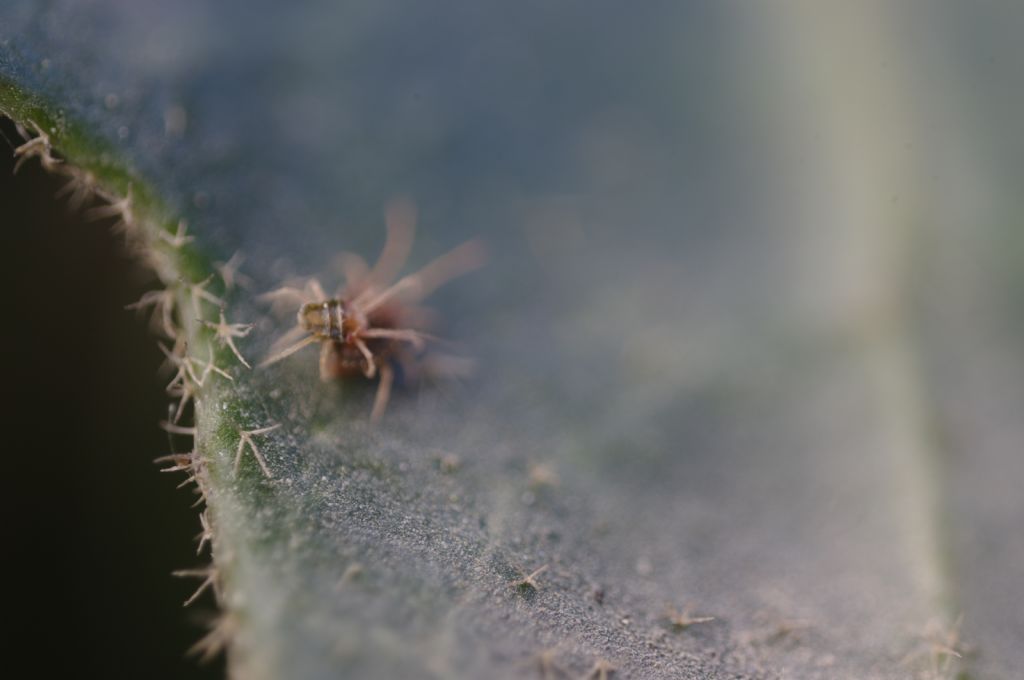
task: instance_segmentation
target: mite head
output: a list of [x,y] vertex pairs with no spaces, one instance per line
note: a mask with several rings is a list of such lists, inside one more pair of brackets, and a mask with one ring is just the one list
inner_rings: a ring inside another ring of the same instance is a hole
[[[300,307],[297,317],[297,324],[309,333],[320,336],[328,336],[333,335],[332,331],[338,326],[336,316],[342,311],[340,303],[336,301],[306,303]],[[337,311],[333,307],[338,307]]]
[[333,299],[324,302],[308,303],[303,305],[298,312],[297,323],[305,331],[315,336],[325,339],[346,340],[363,326],[360,315],[353,313],[342,300]]

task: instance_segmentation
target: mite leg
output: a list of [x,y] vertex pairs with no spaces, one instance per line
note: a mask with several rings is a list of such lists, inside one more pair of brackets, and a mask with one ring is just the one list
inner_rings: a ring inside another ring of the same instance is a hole
[[279,316],[283,316],[288,312],[294,313],[295,308],[304,304],[310,301],[308,286],[301,288],[289,285],[287,285],[257,296],[258,301],[269,303],[274,314]]
[[270,365],[279,361],[302,349],[308,345],[320,340],[315,336],[311,335],[295,343],[261,362],[257,367],[260,368]]
[[416,273],[403,278],[384,291],[372,297],[374,290],[370,290],[355,299],[353,305],[361,308],[362,313],[368,314],[378,307],[400,294],[404,294],[405,302],[415,302],[421,300],[447,281],[470,272],[482,266],[487,257],[481,241],[471,240],[435,260]]
[[355,359],[352,355],[350,346],[339,341],[325,340],[321,347],[319,366],[320,377],[323,382],[329,382],[335,379],[351,377]]
[[425,329],[435,327],[438,323],[439,316],[436,310],[428,307],[414,304],[404,305],[397,309],[397,313],[395,321],[391,326],[402,328]]
[[328,382],[337,375],[337,360],[338,362],[336,343],[332,341],[324,341],[321,347],[319,362],[319,369],[320,377],[323,382]]
[[[369,314],[378,307],[392,299],[402,292],[408,290],[418,291],[420,284],[418,277],[411,275],[403,278],[383,291],[378,293],[376,288],[370,288],[352,301],[352,306],[358,308],[365,314]],[[419,294],[414,297],[423,297]]]
[[386,206],[385,215],[387,230],[387,238],[381,255],[366,279],[367,285],[373,287],[388,285],[395,279],[405,264],[411,251],[415,231],[416,217],[415,203],[408,199],[394,199]]
[[282,314],[285,310],[294,311],[295,306],[301,305],[311,302],[321,302],[327,299],[322,287],[318,280],[312,277],[307,279],[293,279],[286,285],[258,296],[259,300],[269,302],[275,314]]
[[267,351],[267,355],[271,356],[276,354],[303,338],[308,333],[301,326],[296,325],[289,330],[275,341]]
[[435,339],[433,337],[411,329],[399,329],[371,328],[360,332],[360,337],[365,338],[375,338],[392,339],[400,341],[409,342],[417,351],[421,351],[424,347],[427,339]]
[[439,257],[428,264],[414,275],[419,279],[418,296],[413,301],[417,301],[424,298],[446,282],[469,273],[483,266],[487,258],[487,254],[482,242],[476,238],[464,243],[446,254]]
[[380,378],[370,418],[372,423],[377,423],[382,416],[389,401],[392,386],[394,379],[394,368],[388,363],[383,363],[380,367]]
[[284,286],[257,296],[257,300],[269,302],[275,306],[279,304],[290,306],[304,304],[308,299],[305,291],[301,289],[290,286]]
[[307,285],[308,289],[312,294],[315,301],[320,302],[328,299],[322,286],[316,278],[311,277],[309,280]]
[[370,268],[364,259],[357,254],[349,252],[341,252],[334,259],[334,267],[341,273],[345,284],[336,290],[335,298],[342,299],[352,291],[361,286],[370,272]]
[[372,354],[368,347],[362,339],[358,337],[353,338],[353,343],[363,356],[366,364],[364,370],[364,374],[368,379],[372,379],[376,373],[376,363]]

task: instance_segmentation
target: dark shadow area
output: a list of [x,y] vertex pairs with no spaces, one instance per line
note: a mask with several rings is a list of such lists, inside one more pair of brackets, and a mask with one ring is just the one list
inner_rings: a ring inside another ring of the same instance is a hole
[[89,222],[55,198],[63,183],[30,160],[14,175],[14,162],[8,142],[19,139],[10,121],[0,120],[0,197],[5,249],[5,294],[4,351],[8,402],[6,465],[9,539],[5,540],[11,572],[7,586],[13,591],[13,638],[7,647],[18,657],[36,662],[28,677],[211,678],[224,676],[222,660],[201,666],[185,652],[205,632],[200,622],[213,611],[209,602],[184,611],[181,604],[197,584],[173,578],[170,571],[207,562],[194,554],[199,523],[191,492],[175,489],[181,478],[160,473],[151,460],[168,452],[167,436],[156,425],[168,406],[157,372],[162,357],[144,321],[123,308],[153,285],[144,271],[135,266],[105,222]]

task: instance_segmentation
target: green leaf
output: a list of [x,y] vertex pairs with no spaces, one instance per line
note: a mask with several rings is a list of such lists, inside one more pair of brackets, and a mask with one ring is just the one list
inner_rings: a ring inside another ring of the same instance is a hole
[[[932,64],[943,47],[902,43],[893,33],[907,18],[885,8],[787,5],[780,12],[664,3],[635,8],[608,3],[311,3],[298,9],[269,3],[54,3],[44,8],[18,1],[0,9],[0,111],[54,147],[51,171],[94,183],[111,206],[131,196],[128,241],[158,272],[195,400],[195,436],[178,439],[196,454],[170,460],[195,475],[204,494],[221,619],[205,646],[227,641],[232,674],[258,678],[591,676],[614,666],[624,677],[898,677],[933,669],[1007,677],[1021,662],[1024,592],[1012,585],[1021,560],[1021,458],[1014,447],[1021,380],[1019,311],[966,309],[980,300],[1017,300],[1020,258],[999,258],[1007,231],[991,225],[963,235],[975,195],[954,199],[932,172],[943,161],[969,167],[987,126],[929,116],[966,78]],[[412,196],[420,212],[409,272],[475,235],[489,245],[489,265],[446,286],[432,299],[445,322],[436,330],[478,361],[472,379],[401,383],[380,425],[368,423],[376,385],[362,379],[321,382],[314,347],[267,367],[248,370],[205,322],[251,323],[231,340],[254,367],[292,325],[259,297],[295,277],[318,276],[332,291],[341,250],[374,259],[384,243],[384,207],[396,195]],[[245,285],[230,286],[216,264],[242,255]],[[949,10],[918,9],[910,14],[932,32]],[[955,659],[967,646],[951,636],[964,611],[963,637],[981,654]],[[1000,263],[994,276],[970,254],[981,252]],[[196,240],[175,239],[182,219]],[[950,138],[967,150],[941,155]],[[999,398],[986,392],[996,374]]]

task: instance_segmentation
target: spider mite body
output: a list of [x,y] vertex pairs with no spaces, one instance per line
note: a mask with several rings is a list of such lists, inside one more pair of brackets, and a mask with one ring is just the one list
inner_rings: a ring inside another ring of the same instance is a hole
[[450,357],[425,357],[423,351],[427,341],[436,339],[424,333],[431,319],[431,312],[419,303],[442,283],[480,267],[484,259],[483,247],[476,240],[466,243],[417,271],[394,282],[411,249],[416,213],[410,201],[391,202],[386,212],[388,236],[382,255],[372,270],[358,255],[346,253],[338,257],[345,283],[334,296],[328,297],[316,279],[308,279],[302,288],[285,287],[264,296],[272,300],[299,303],[295,327],[276,342],[263,366],[279,361],[311,344],[320,343],[320,376],[323,381],[338,379],[380,379],[370,419],[379,420],[387,404],[396,372],[412,377],[423,374],[454,375],[467,372],[467,360]]
[[384,338],[364,337],[363,331],[370,329],[387,329],[395,327],[395,323],[383,314],[373,314],[374,322],[372,326],[369,318],[350,303],[337,298],[319,302],[304,303],[298,313],[297,326],[321,343],[320,373],[323,380],[356,378],[360,376],[372,377],[371,361],[359,346],[364,345],[372,359],[372,364],[377,367],[390,363],[397,353],[393,341]]

